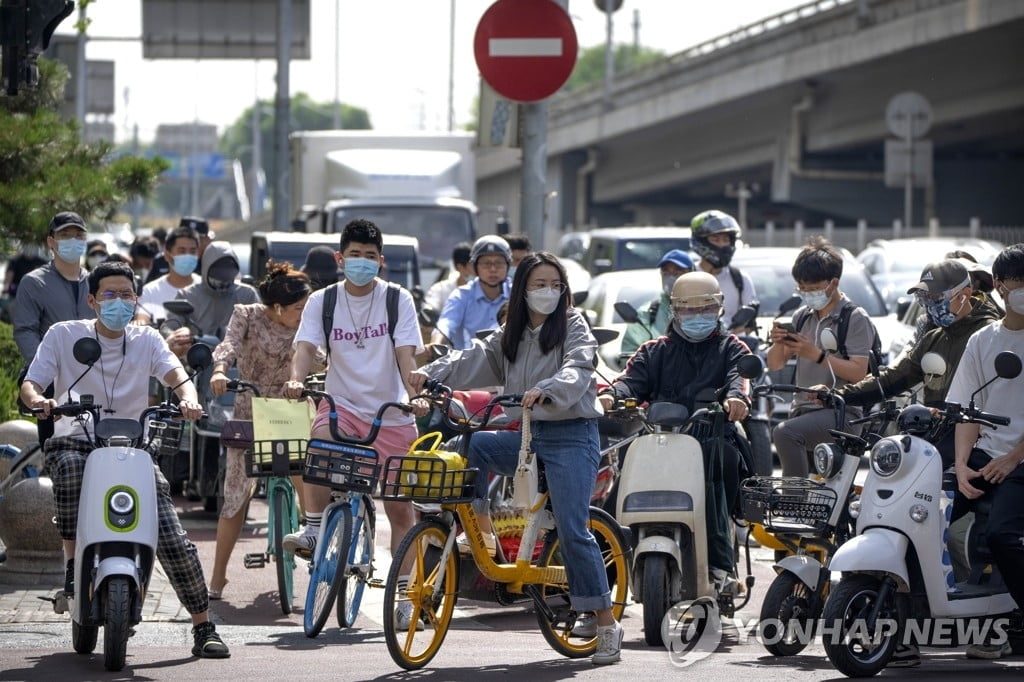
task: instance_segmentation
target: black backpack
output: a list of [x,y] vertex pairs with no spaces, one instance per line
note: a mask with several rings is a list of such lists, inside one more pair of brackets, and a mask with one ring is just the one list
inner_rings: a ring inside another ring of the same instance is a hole
[[[330,356],[330,336],[333,325],[333,314],[337,302],[338,288],[343,283],[334,283],[325,288],[324,304],[322,314],[326,353]],[[400,286],[389,281],[386,293],[386,305],[388,334],[394,346],[394,330],[398,315],[398,306]]]
[[[838,318],[837,333],[838,354],[845,359],[849,359],[845,343],[852,314],[859,306],[845,299]],[[869,352],[877,367],[882,366],[884,357],[882,352],[880,336],[873,322],[868,316],[868,320],[872,333],[872,342]],[[798,311],[793,320],[794,327],[798,332],[806,320],[813,312],[805,307]]]

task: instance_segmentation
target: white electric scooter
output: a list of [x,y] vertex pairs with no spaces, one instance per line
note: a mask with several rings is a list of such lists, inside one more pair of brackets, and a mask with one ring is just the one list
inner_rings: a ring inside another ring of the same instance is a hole
[[[681,601],[707,597],[717,600],[723,615],[730,618],[737,608],[731,594],[718,594],[712,580],[708,561],[704,459],[700,442],[679,430],[698,417],[697,412],[691,417],[684,406],[668,403],[652,403],[643,416],[651,432],[637,437],[628,448],[620,475],[616,519],[622,526],[631,528],[634,540],[634,554],[631,575],[631,587],[635,599],[643,605],[645,642],[657,647],[663,644],[663,621],[672,606]],[[739,374],[749,379],[759,376],[764,368],[759,356],[749,355],[739,360]],[[711,408],[722,409],[716,401]]]
[[[139,622],[156,555],[158,536],[158,516],[155,468],[151,454],[140,447],[145,424],[150,417],[172,417],[180,414],[175,406],[168,404],[147,408],[139,419],[99,419],[101,405],[94,404],[92,395],[82,395],[75,401],[70,401],[52,410],[52,414],[76,419],[88,426],[87,414],[92,416],[94,448],[86,459],[81,487],[74,562],[74,594],[69,598],[62,590],[52,599],[56,613],[71,611],[73,648],[78,653],[89,654],[96,648],[99,626],[104,627],[104,663],[107,670],[120,671],[125,665],[127,642]],[[76,361],[88,366],[79,379],[90,371],[102,352],[96,339],[85,337],[75,343],[73,353]],[[208,366],[212,358],[209,347],[198,343],[189,350],[187,361],[193,369]]]
[[[956,484],[955,475],[944,473],[940,454],[926,438],[950,423],[977,423],[992,427],[1009,424],[1010,419],[976,410],[973,397],[966,408],[950,403],[939,418],[922,405],[908,405],[897,420],[901,434],[880,439],[871,449],[870,468],[859,503],[853,503],[851,513],[857,520],[857,535],[840,547],[831,560],[830,569],[844,575],[825,600],[823,640],[827,655],[838,670],[849,677],[871,676],[884,669],[907,634],[917,644],[954,645],[974,634],[1001,636],[992,619],[1003,616],[1009,620],[1015,606],[995,568],[984,570],[992,561],[981,537],[987,517],[984,503],[976,505],[974,526],[968,535],[968,554],[973,564],[969,580],[957,584],[945,542]],[[996,375],[973,394],[997,379],[1014,379],[1021,373],[1021,360],[1010,351],[999,353],[994,362]],[[950,619],[939,627],[936,619]]]

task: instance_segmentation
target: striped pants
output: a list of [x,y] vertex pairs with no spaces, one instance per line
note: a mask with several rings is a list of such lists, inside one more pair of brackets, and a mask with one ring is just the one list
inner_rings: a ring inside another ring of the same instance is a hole
[[[182,605],[192,614],[205,612],[209,605],[207,588],[196,548],[180,524],[169,490],[169,484],[155,464],[158,515],[158,535],[157,556]],[[52,478],[56,516],[59,533],[64,540],[76,540],[79,500],[86,458],[92,447],[88,442],[72,438],[50,438],[44,445],[46,472]]]

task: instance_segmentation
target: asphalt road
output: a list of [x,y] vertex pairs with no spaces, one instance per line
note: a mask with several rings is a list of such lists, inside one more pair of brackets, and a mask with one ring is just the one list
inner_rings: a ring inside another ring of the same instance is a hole
[[[667,679],[694,674],[704,679],[809,680],[843,679],[830,665],[819,643],[813,644],[798,657],[772,658],[753,637],[726,621],[719,648],[702,659],[682,667],[667,651],[647,646],[643,640],[641,606],[629,605],[623,623],[626,635],[620,664],[596,668],[588,659],[568,660],[551,651],[539,633],[532,612],[524,606],[502,607],[486,602],[463,599],[458,603],[455,621],[437,657],[423,670],[406,674],[388,656],[381,624],[383,590],[367,590],[356,627],[341,632],[332,617],[321,636],[309,640],[302,631],[302,602],[307,580],[304,569],[296,572],[298,597],[292,615],[284,616],[275,601],[276,583],[273,566],[253,571],[242,567],[242,554],[265,547],[262,520],[266,507],[257,499],[233,559],[224,601],[214,602],[210,612],[233,654],[229,660],[200,660],[192,657],[187,615],[183,611],[161,620],[143,622],[129,643],[127,667],[115,674],[103,669],[102,636],[95,655],[77,655],[71,649],[69,625],[54,618],[0,624],[0,680],[242,680],[246,679],[361,680],[473,680],[502,676],[533,680],[586,679],[590,680]],[[993,662],[967,660],[960,649],[924,649],[924,665],[910,670],[885,670],[884,679],[1021,679],[1024,675],[1024,656]],[[212,566],[215,520],[189,504],[183,518],[206,566]],[[756,579],[750,603],[738,613],[740,625],[755,617],[773,573],[770,552],[756,548],[752,567]],[[379,524],[377,566],[380,575],[386,575],[388,532],[386,523]]]

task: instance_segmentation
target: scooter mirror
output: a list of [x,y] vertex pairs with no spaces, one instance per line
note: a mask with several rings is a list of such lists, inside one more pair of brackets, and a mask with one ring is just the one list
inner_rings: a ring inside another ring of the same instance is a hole
[[821,348],[829,352],[834,352],[838,350],[838,342],[835,333],[830,329],[826,329],[821,330],[820,337]]
[[760,376],[764,369],[764,364],[759,356],[752,354],[748,354],[740,358],[737,362],[737,368],[740,375],[747,379],[754,379]]
[[635,308],[628,301],[619,301],[614,304],[614,309],[619,316],[627,323],[635,323],[639,322],[639,317]]
[[186,356],[186,360],[190,368],[196,371],[200,371],[204,370],[212,364],[212,349],[207,345],[203,343],[195,343],[189,349]]
[[616,339],[619,335],[619,331],[614,329],[600,327],[596,327],[591,330],[598,345],[602,345]]
[[483,340],[487,338],[497,330],[491,329],[487,329],[485,330],[480,330],[475,333],[475,339]]
[[1020,375],[1022,368],[1022,361],[1016,354],[1011,351],[1003,351],[998,353],[994,361],[995,370],[999,377],[1006,379],[1013,379]]
[[794,294],[783,302],[780,306],[777,317],[781,317],[786,315],[794,310],[801,305],[802,301],[800,297]]
[[756,318],[757,312],[752,306],[742,306],[733,317],[730,323],[731,329],[751,327]]
[[588,294],[588,290],[582,290],[580,291],[574,291],[572,294],[572,299],[574,307],[580,307],[586,299]]
[[194,311],[194,307],[187,301],[174,299],[176,300],[164,301],[163,306],[167,311],[180,316],[190,316]]
[[936,352],[929,352],[924,355],[921,360],[921,365],[922,371],[925,377],[926,381],[932,378],[944,375],[947,368],[944,358]]
[[77,362],[90,366],[94,364],[101,356],[101,348],[97,340],[91,337],[84,337],[75,342],[73,349],[73,355]]

